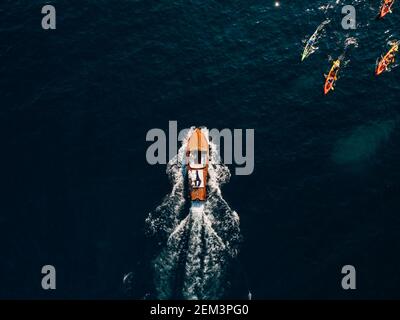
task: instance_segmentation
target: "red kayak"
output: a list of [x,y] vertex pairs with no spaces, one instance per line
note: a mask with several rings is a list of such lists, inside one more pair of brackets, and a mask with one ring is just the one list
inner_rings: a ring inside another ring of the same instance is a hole
[[332,90],[334,90],[334,85],[337,79],[338,72],[340,67],[340,60],[335,60],[337,61],[334,61],[332,66],[328,74],[329,75],[325,75],[326,80],[325,82],[324,89],[324,93],[325,95],[329,93]]
[[378,65],[376,69],[376,75],[380,75],[380,74],[388,69],[389,65],[393,63],[395,59],[395,55],[398,51],[399,47],[398,43],[395,43],[392,47],[381,60],[378,64]]
[[380,9],[379,18],[382,18],[389,13],[390,13],[393,11],[391,10],[395,0],[384,0],[382,4]]

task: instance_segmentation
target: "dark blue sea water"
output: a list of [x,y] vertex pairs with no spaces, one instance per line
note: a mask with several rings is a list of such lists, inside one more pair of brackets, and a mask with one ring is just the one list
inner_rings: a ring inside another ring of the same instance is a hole
[[[141,298],[152,289],[153,244],[145,235],[145,218],[171,189],[164,166],[150,166],[146,161],[146,133],[153,128],[168,129],[168,120],[178,120],[179,129],[200,125],[212,128],[255,128],[255,172],[249,176],[234,176],[222,189],[224,198],[239,215],[243,240],[238,257],[237,278],[246,278],[245,283],[232,288],[231,297],[246,297],[249,288],[254,299],[299,298],[400,298],[400,217],[400,143],[399,110],[400,68],[395,68],[377,78],[374,74],[376,60],[390,48],[387,41],[399,39],[400,5],[395,5],[394,12],[382,21],[375,21],[380,1],[345,1],[357,8],[357,30],[342,30],[341,3],[327,10],[322,7],[335,1],[280,1],[280,7],[274,7],[274,1],[247,0],[177,0],[49,1],[57,8],[57,30],[41,29],[41,8],[46,1],[3,1],[0,5],[0,186],[0,298]],[[359,47],[348,48],[335,91],[323,96],[324,75],[332,65],[329,56],[335,59],[344,52],[344,41],[350,37],[356,38]],[[319,43],[319,50],[300,63],[304,42],[327,17],[332,19]],[[48,292],[41,289],[41,266],[52,264],[57,268],[57,290]],[[341,287],[341,267],[347,264],[355,265],[357,272],[357,290],[344,291]],[[121,279],[131,271],[132,285],[127,295]]]

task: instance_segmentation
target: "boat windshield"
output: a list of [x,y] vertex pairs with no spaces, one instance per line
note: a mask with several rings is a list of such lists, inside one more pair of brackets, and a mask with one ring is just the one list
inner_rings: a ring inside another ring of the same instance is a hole
[[190,167],[194,169],[198,169],[205,168],[207,164],[207,151],[193,150],[190,152],[189,159],[189,163]]

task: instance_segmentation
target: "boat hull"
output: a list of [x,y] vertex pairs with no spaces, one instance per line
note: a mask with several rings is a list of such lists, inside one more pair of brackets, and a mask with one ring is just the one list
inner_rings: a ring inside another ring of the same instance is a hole
[[207,197],[207,181],[208,175],[209,153],[209,144],[207,139],[205,135],[200,128],[196,128],[191,136],[188,141],[186,153],[187,160],[188,178],[188,182],[190,198],[193,201],[205,201]]

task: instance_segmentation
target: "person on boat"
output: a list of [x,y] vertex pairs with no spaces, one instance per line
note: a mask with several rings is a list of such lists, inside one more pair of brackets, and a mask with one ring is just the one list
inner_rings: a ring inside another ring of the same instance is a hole
[[385,0],[384,7],[388,8],[387,9],[390,13],[392,12],[390,8],[392,5],[394,1],[395,0]]
[[390,53],[384,60],[382,63],[385,68],[386,70],[390,64],[394,62],[395,58],[395,57],[394,53]]
[[333,67],[332,70],[332,75],[333,76],[329,77],[328,82],[330,83],[337,79],[337,74],[339,70],[339,65],[335,62]]
[[199,175],[199,171],[197,169],[196,172],[196,178],[194,183],[195,185],[195,187],[200,187],[202,183],[202,182]]
[[387,58],[387,59],[389,63],[393,63],[395,60],[395,55],[393,52],[389,54]]

